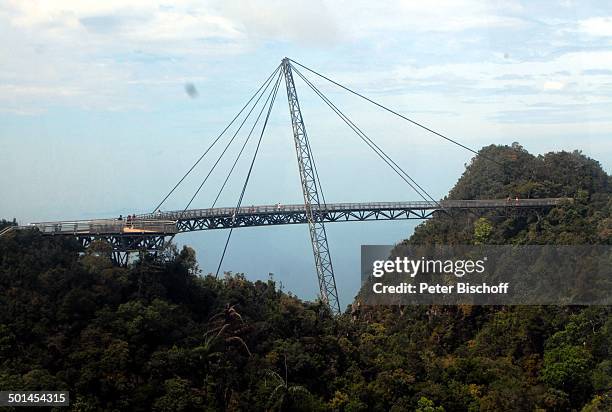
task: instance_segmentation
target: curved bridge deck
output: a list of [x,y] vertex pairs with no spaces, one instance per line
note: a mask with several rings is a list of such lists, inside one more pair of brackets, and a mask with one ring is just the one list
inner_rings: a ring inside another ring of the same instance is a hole
[[[95,235],[138,236],[171,236],[178,233],[191,231],[273,225],[300,224],[307,223],[305,205],[278,205],[248,206],[238,208],[222,208],[194,209],[184,211],[170,211],[139,215],[134,220],[102,219],[75,221],[42,222],[30,224],[44,234],[58,234],[80,236]],[[326,223],[350,221],[421,219],[430,218],[437,210],[449,213],[459,210],[483,211],[491,209],[536,209],[549,208],[572,200],[565,198],[545,198],[547,199],[493,200],[445,200],[438,202],[415,201],[405,202],[341,203],[333,203],[314,209],[314,216]]]
[[[240,207],[236,212],[236,208],[223,208],[193,209],[184,211],[170,211],[139,215],[134,219],[101,219],[70,221],[42,222],[14,228],[18,229],[35,228],[45,235],[73,236],[86,248],[92,241],[101,240],[112,244],[113,259],[120,264],[127,264],[129,252],[146,250],[153,253],[164,249],[166,238],[184,232],[218,229],[307,223],[307,215],[304,205],[273,205]],[[547,199],[446,200],[438,202],[414,201],[404,202],[346,203],[327,204],[313,210],[315,218],[326,223],[353,221],[427,219],[437,212],[452,214],[457,211],[469,211],[477,214],[496,209],[509,211],[546,209],[574,200],[566,198],[545,198]],[[0,236],[11,231],[1,232]]]
[[[549,199],[499,200],[446,200],[438,202],[417,201],[403,202],[343,203],[333,203],[313,208],[315,217],[327,223],[347,221],[390,220],[407,219],[426,219],[431,217],[434,212],[443,210],[447,212],[458,210],[474,210],[516,208],[524,209],[543,208],[553,207],[568,199],[558,198]],[[223,208],[193,209],[185,211],[171,211],[142,215],[138,218],[149,219],[159,219],[176,221],[178,231],[183,232],[203,230],[273,225],[302,224],[307,223],[307,216],[304,204],[279,205],[252,206],[240,207],[237,212],[235,208]]]

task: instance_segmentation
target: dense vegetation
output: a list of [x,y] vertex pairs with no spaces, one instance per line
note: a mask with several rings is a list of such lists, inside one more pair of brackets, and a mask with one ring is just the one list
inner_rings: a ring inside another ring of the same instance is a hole
[[[14,232],[0,240],[0,389],[70,390],[72,410],[188,411],[193,410],[482,411],[573,410],[596,411],[612,410],[612,320],[609,307],[520,307],[436,306],[361,308],[334,320],[322,304],[305,302],[280,290],[273,280],[252,282],[239,275],[227,275],[222,279],[199,275],[193,249],[171,250],[157,259],[144,258],[127,268],[112,267],[105,244],[97,244],[83,252],[79,245],[69,239],[44,237],[34,231]],[[534,157],[518,147],[490,147],[481,150],[487,158],[495,158],[502,166],[478,156],[470,165],[448,197],[459,198],[570,196],[577,201],[543,214],[527,216],[496,214],[447,218],[443,214],[419,226],[409,242],[495,243],[610,244],[612,236],[612,180],[596,162],[577,153],[555,153]]]

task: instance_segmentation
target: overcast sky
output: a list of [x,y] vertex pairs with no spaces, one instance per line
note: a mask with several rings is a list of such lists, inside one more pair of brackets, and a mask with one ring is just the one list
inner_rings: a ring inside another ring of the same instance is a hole
[[[489,144],[508,144],[516,140],[533,153],[578,149],[600,161],[609,173],[612,166],[612,7],[608,1],[504,1],[494,2],[470,1],[184,1],[54,1],[0,0],[0,161],[2,165],[0,217],[16,218],[21,222],[115,216],[150,211],[234,115],[284,56],[289,56],[476,149]],[[352,135],[299,80],[297,85],[305,119],[328,201],[414,200],[419,199]],[[458,179],[471,155],[376,109],[310,76],[315,83],[434,196],[443,197]],[[224,268],[264,279],[272,271],[285,288],[310,299],[317,289],[306,227],[299,226],[236,230]],[[280,91],[244,204],[300,203],[301,196],[284,87]],[[413,225],[405,222],[330,225],[328,230],[343,305],[347,303],[358,287],[359,245],[395,243],[410,235]],[[192,233],[179,239],[196,247],[204,271],[215,270],[226,232]],[[215,158],[208,157],[162,209],[183,208]],[[194,202],[194,207],[209,207],[239,147],[239,137],[228,158]],[[219,204],[234,206],[246,171],[242,162]]]

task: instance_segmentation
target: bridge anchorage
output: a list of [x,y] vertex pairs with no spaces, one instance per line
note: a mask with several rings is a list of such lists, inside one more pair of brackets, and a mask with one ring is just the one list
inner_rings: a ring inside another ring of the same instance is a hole
[[[217,270],[218,275],[234,229],[248,227],[299,224],[308,224],[321,298],[335,315],[341,312],[325,224],[338,222],[383,220],[429,219],[436,213],[452,214],[457,211],[469,211],[477,213],[493,210],[529,211],[550,208],[571,200],[560,198],[538,199],[436,200],[349,118],[298,69],[302,69],[380,108],[457,146],[476,154],[476,151],[373,100],[291,59],[284,58],[228,125],[212,142],[152,212],[125,219],[100,219],[33,223],[26,227],[38,229],[43,235],[58,236],[73,236],[86,248],[95,240],[105,241],[112,246],[113,260],[118,264],[128,264],[130,254],[137,252],[157,253],[163,250],[175,235],[185,232],[204,230],[229,229],[224,248]],[[357,136],[423,200],[404,202],[347,203],[326,203],[299,102],[293,74],[298,76]],[[242,203],[272,109],[283,77],[285,85],[304,203],[297,205],[268,205],[244,207]],[[161,212],[160,208],[196,167],[234,124],[239,125],[183,210]],[[235,160],[211,207],[196,209],[190,207],[200,191],[254,111],[258,113]],[[235,206],[221,208],[215,206],[262,117],[264,118],[241,192]],[[495,159],[487,159],[498,164]]]

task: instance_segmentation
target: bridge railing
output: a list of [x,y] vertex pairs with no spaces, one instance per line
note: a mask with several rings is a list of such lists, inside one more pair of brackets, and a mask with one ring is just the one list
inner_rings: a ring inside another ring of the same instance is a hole
[[[391,209],[420,208],[439,208],[438,204],[434,202],[418,201],[413,202],[384,202],[362,203],[338,203],[323,205],[319,207],[314,206],[312,210],[334,212],[332,211],[355,210]],[[231,216],[236,212],[236,208],[209,208],[207,209],[192,209],[184,211],[172,211],[140,215],[139,218],[156,219],[188,220],[196,218],[218,216]],[[238,208],[237,214],[241,215],[263,213],[261,214],[278,213],[287,213],[304,212],[306,207],[302,204],[247,206]]]
[[443,207],[456,208],[485,208],[492,207],[494,208],[507,206],[508,207],[517,207],[554,206],[559,205],[565,202],[570,202],[574,200],[570,198],[553,198],[531,199],[510,198],[506,199],[469,200],[444,200],[440,202]]
[[157,233],[170,234],[177,233],[176,222],[169,220],[152,220],[136,219],[131,221],[114,219],[98,219],[96,220],[62,221],[63,222],[39,222],[30,224],[30,227],[35,228],[45,234],[114,234],[121,233],[128,234],[151,233]]
[[[91,234],[134,234],[171,235],[178,232],[177,222],[195,219],[221,219],[231,217],[235,214],[235,208],[210,208],[208,209],[194,209],[183,212],[179,211],[159,212],[152,214],[140,215],[133,219],[104,219],[33,223],[28,227],[35,228],[46,234],[64,234],[68,235]],[[332,213],[336,212],[341,213],[361,211],[373,212],[378,211],[403,210],[476,209],[549,207],[572,202],[572,198],[516,199],[457,200],[392,202],[350,203],[331,203],[314,209],[319,212]],[[278,204],[274,205],[254,206],[241,207],[238,211],[237,215],[278,214],[305,213],[305,206],[301,204],[285,205]]]
[[[554,206],[572,199],[558,198],[536,199],[520,199],[509,199],[475,200],[442,200],[438,202],[432,201],[386,202],[354,203],[332,203],[312,208],[317,211],[331,212],[351,210],[351,211],[370,210],[434,209],[449,208],[489,208],[512,207]],[[206,209],[192,209],[184,211],[177,211],[159,212],[152,214],[139,215],[139,218],[151,219],[186,220],[201,218],[231,216],[236,212],[236,208],[210,208]],[[281,213],[305,213],[305,206],[301,204],[250,206],[240,207],[237,212],[238,215]]]

